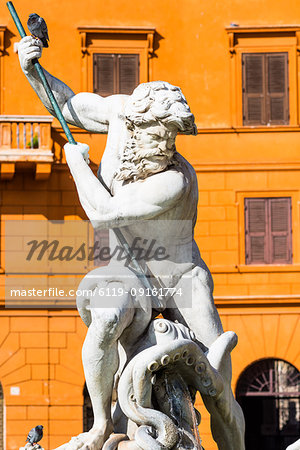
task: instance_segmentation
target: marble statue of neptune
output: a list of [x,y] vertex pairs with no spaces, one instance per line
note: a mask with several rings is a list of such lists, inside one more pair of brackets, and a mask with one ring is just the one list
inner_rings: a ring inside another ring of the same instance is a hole
[[[122,345],[129,359],[136,342],[140,339],[152,319],[160,310],[164,317],[188,327],[193,332],[204,351],[209,349],[223,333],[222,325],[213,301],[213,283],[211,275],[192,236],[196,220],[198,195],[197,180],[194,168],[176,151],[175,140],[178,133],[195,135],[197,132],[193,115],[180,89],[166,82],[158,81],[141,84],[129,95],[114,95],[104,98],[92,93],[80,93],[75,95],[65,84],[44,71],[50,85],[67,122],[93,133],[107,133],[107,141],[97,178],[88,165],[88,146],[84,144],[65,144],[66,159],[75,182],[81,204],[95,229],[120,229],[130,246],[137,236],[141,238],[138,242],[141,249],[145,242],[151,240],[164,249],[168,259],[156,258],[140,261],[140,265],[146,266],[157,289],[175,287],[177,292],[186,291],[187,301],[179,300],[176,295],[160,297],[160,305],[154,304],[152,297],[145,294],[134,297],[130,288],[143,289],[141,279],[122,261],[112,260],[107,267],[95,268],[96,278],[84,278],[83,286],[97,286],[121,288],[116,302],[112,304],[102,298],[79,300],[79,311],[88,328],[83,348],[83,362],[86,380],[94,412],[94,425],[88,433],[84,433],[77,447],[83,450],[101,448],[113,429],[111,414],[111,402],[114,378],[119,366],[118,345]],[[216,368],[223,378],[224,388],[218,397],[202,395],[205,405],[211,416],[211,425],[213,436],[220,450],[243,450],[244,423],[243,414],[231,391],[231,366],[230,351],[237,342],[228,343],[223,339],[224,353],[222,358],[211,356],[210,363],[221,361]],[[21,40],[18,51],[21,67],[33,88],[49,112],[55,114],[33,67],[32,60],[41,57],[41,44],[29,35]],[[74,448],[74,442],[63,448]],[[186,287],[191,280],[191,291]],[[216,352],[222,353],[222,348],[217,348]]]

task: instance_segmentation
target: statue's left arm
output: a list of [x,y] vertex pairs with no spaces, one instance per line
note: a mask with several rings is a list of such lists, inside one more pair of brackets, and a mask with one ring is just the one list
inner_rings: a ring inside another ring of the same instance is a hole
[[81,204],[88,217],[96,228],[108,228],[126,226],[139,220],[152,219],[173,207],[184,193],[187,187],[185,180],[181,173],[168,171],[155,175],[155,180],[151,177],[138,183],[137,182],[124,186],[112,197],[94,174],[87,164],[87,158],[88,146],[84,144],[65,144],[65,149],[66,159],[76,185]]

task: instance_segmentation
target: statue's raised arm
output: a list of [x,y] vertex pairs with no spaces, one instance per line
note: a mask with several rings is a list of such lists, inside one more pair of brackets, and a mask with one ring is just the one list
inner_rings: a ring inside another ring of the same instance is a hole
[[[118,95],[104,98],[96,94],[90,93],[85,93],[76,95],[67,85],[43,69],[44,73],[66,121],[71,124],[87,130],[91,132],[102,133],[107,133],[109,121],[112,116],[119,111],[128,96]],[[33,59],[41,57],[42,51],[42,45],[41,41],[30,36],[27,36],[20,41],[18,48],[18,53],[21,67],[29,82],[49,112],[55,116],[53,108],[32,63]]]

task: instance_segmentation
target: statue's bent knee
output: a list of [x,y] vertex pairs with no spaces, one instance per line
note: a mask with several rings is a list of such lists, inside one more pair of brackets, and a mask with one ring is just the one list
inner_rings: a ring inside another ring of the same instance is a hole
[[134,311],[133,309],[112,309],[114,308],[107,309],[95,308],[91,308],[92,322],[90,326],[90,331],[94,336],[97,339],[98,345],[105,347],[106,345],[110,345],[118,340],[124,329],[124,328],[128,326],[133,319]]
[[193,269],[192,275],[193,277],[193,286],[194,290],[196,288],[197,290],[197,283],[202,283],[200,284],[211,291],[213,290],[213,280],[211,275],[209,271],[204,268],[198,266]]

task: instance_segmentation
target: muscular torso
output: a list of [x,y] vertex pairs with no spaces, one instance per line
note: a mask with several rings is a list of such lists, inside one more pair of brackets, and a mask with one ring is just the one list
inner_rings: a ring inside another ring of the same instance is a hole
[[[125,197],[134,197],[143,184],[147,182],[147,192],[152,192],[155,196],[155,189],[164,190],[170,187],[166,185],[166,171],[172,171],[184,178],[185,188],[181,196],[172,206],[165,209],[152,220],[139,220],[128,226],[120,228],[127,241],[131,246],[138,237],[138,249],[144,249],[144,255],[150,247],[151,251],[147,256],[147,261],[140,259],[140,265],[147,264],[154,276],[163,274],[167,276],[179,272],[184,273],[200,262],[199,252],[193,237],[197,211],[198,192],[196,175],[193,168],[180,154],[176,153],[177,165],[172,165],[162,172],[151,175],[145,180],[141,180],[125,184],[123,181],[118,181],[113,177],[120,164],[120,156],[128,138],[128,132],[124,121],[116,115],[110,122],[106,148],[101,163],[99,174],[113,195],[119,194]],[[164,255],[158,262],[156,250],[159,246],[164,248]]]

